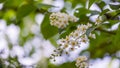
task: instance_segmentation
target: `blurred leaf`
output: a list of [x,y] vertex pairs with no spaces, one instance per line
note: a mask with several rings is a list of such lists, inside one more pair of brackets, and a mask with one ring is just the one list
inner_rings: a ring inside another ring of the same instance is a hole
[[4,7],[7,8],[16,8],[22,4],[24,0],[6,0],[4,4]]
[[76,12],[75,11],[75,16],[80,17],[82,15],[87,15],[85,14],[90,13],[90,10],[89,10],[84,7],[83,8],[79,8],[75,10],[79,12],[78,13]]
[[104,15],[105,13],[109,11],[109,9],[107,9],[103,10],[100,14],[100,16]]
[[80,1],[74,0],[66,0],[64,1],[68,1],[72,3],[72,5],[73,9],[76,5],[80,4],[84,6],[85,6],[86,2],[86,0],[78,0]]
[[44,19],[41,25],[41,30],[42,34],[45,39],[51,38],[53,36],[58,33],[58,28],[50,25],[49,16],[50,15],[46,14]]
[[58,46],[57,42],[58,38],[58,34],[54,36],[50,38],[49,37],[49,41],[56,47]]
[[107,18],[107,20],[118,20],[120,18],[118,17],[120,14],[120,9],[117,10],[113,11],[112,11],[105,14],[105,15]]
[[98,2],[97,4],[102,11],[103,9],[103,7],[107,4],[103,1]]
[[26,4],[22,5],[22,6],[18,8],[17,13],[17,19],[18,21],[22,19],[24,17],[28,15],[36,9],[33,5],[29,4]]
[[110,4],[110,8],[114,10],[116,10],[120,8],[120,5],[114,5]]
[[[119,48],[120,43],[119,42],[120,38],[119,33],[120,35],[120,28],[118,28],[117,33],[116,35],[114,32],[114,34],[111,32],[110,32],[99,30],[96,31],[100,31],[100,35],[96,34],[96,39],[90,39],[90,47],[88,49],[89,53],[90,51],[91,57],[92,58],[99,58],[97,57],[101,58],[104,57],[104,56],[107,52],[110,56],[114,54],[118,51],[119,51],[120,47]],[[96,50],[96,52],[93,51]]]
[[91,10],[89,10],[84,7],[83,8],[79,8],[75,10],[79,12],[77,13],[76,11],[74,15],[79,18],[79,22],[83,22],[81,23],[86,22],[88,22],[89,18],[85,15],[91,12],[89,11]]
[[7,21],[7,25],[10,25],[12,22],[13,24],[13,22],[16,18],[16,11],[9,9],[11,10],[8,10],[4,13],[3,18],[3,19]]
[[0,0],[0,3],[7,1],[5,0]]
[[35,48],[33,46],[32,49],[29,54],[29,56],[32,56],[35,51]]

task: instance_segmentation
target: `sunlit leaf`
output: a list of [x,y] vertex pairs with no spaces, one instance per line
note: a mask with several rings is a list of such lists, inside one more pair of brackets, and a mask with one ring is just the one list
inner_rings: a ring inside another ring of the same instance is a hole
[[7,8],[12,8],[16,9],[18,7],[22,4],[24,0],[6,0],[4,3],[4,7]]

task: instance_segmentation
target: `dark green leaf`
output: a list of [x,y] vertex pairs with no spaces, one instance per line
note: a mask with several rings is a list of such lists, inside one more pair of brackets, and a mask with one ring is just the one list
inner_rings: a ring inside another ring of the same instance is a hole
[[114,10],[116,10],[120,8],[120,5],[114,5],[110,4],[110,8]]
[[53,36],[58,33],[58,28],[50,25],[49,16],[50,15],[45,15],[45,17],[41,25],[41,30],[42,34],[45,39],[51,38]]
[[7,1],[5,0],[0,0],[0,3]]
[[22,6],[18,8],[17,13],[17,19],[18,21],[22,19],[24,17],[28,15],[36,9],[33,5],[29,4],[26,4],[22,5]]
[[97,4],[101,10],[102,10],[105,5],[106,5],[104,1],[101,1],[98,3]]
[[84,8],[79,8],[75,10],[79,12],[78,13],[76,12],[75,11],[75,16],[80,17],[82,15],[87,15],[85,14],[90,13],[90,10],[87,9],[83,7]]

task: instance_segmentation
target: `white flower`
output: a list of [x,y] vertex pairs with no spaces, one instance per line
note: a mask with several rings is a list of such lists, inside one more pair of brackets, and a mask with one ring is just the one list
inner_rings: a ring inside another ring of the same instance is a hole
[[65,28],[69,23],[69,21],[73,22],[77,22],[78,20],[79,19],[74,16],[71,16],[65,13],[57,12],[56,13],[52,13],[50,16],[50,24],[59,28]]
[[100,17],[99,16],[96,20],[95,25],[98,25],[102,23],[102,18]]
[[90,37],[94,39],[96,38],[95,34],[90,33],[89,36]]
[[81,56],[76,59],[76,64],[75,65],[79,68],[88,68],[88,66],[87,57],[85,56]]

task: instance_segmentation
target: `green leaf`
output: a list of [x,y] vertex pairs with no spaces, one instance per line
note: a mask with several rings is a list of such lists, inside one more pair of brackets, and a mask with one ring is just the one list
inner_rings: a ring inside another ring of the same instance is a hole
[[33,5],[29,4],[26,4],[22,5],[22,6],[18,8],[17,13],[17,19],[18,21],[22,19],[24,17],[28,15],[36,9]]
[[105,13],[109,11],[109,9],[107,9],[103,10],[100,14],[100,16],[104,15]]
[[44,19],[41,25],[41,31],[44,38],[46,39],[50,38],[58,33],[58,28],[50,25],[49,16],[50,15],[46,14]]
[[49,39],[49,40],[51,43],[52,44],[56,47],[58,46],[57,42],[58,36],[58,34],[50,38]]
[[120,8],[120,5],[114,5],[110,4],[110,8],[114,10],[116,10]]
[[80,12],[77,13],[77,11],[74,15],[79,18],[79,22],[88,22],[89,18],[85,15],[88,13],[90,13],[90,10],[89,10],[84,7],[82,8],[75,9]]
[[6,0],[4,3],[4,8],[16,8],[20,6],[24,1],[25,0]]
[[97,4],[101,10],[102,10],[105,5],[106,5],[104,1],[101,1],[97,3]]
[[0,3],[7,1],[5,0],[0,0]]
[[78,13],[76,12],[75,11],[75,16],[80,17],[82,15],[87,15],[85,14],[90,13],[90,10],[89,10],[84,7],[83,8],[79,8],[75,10],[79,12]]

